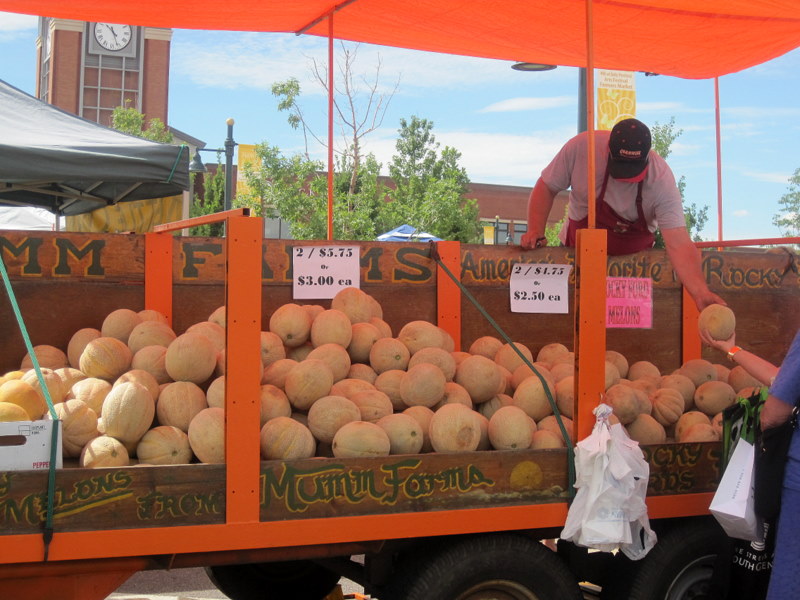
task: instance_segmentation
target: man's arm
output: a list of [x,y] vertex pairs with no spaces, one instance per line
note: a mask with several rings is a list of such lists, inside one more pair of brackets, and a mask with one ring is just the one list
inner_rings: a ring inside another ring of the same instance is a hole
[[527,208],[528,220],[527,232],[521,237],[521,246],[525,249],[530,249],[535,247],[536,240],[544,236],[547,223],[547,219],[551,211],[556,193],[552,192],[540,177],[536,183],[530,195]]
[[673,228],[661,229],[661,233],[665,242],[667,253],[674,269],[677,273],[681,282],[695,301],[699,311],[711,304],[719,304],[726,305],[724,300],[709,290],[701,270],[700,252],[693,244],[685,227]]

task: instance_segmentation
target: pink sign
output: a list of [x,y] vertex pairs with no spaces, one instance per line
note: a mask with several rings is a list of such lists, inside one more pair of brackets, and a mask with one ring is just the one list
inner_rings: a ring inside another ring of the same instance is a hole
[[639,278],[607,277],[606,328],[652,328],[652,278]]

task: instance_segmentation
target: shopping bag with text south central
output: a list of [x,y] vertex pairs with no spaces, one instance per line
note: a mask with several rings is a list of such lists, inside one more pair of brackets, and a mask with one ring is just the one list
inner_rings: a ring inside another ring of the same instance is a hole
[[712,501],[709,509],[729,537],[753,541],[761,541],[763,537],[763,526],[754,509],[754,482],[753,478],[754,456],[754,447],[753,442],[741,436],[734,449]]

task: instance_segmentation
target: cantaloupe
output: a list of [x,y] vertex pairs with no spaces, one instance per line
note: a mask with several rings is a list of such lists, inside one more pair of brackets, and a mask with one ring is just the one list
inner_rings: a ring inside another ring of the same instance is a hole
[[420,363],[409,368],[401,380],[399,390],[401,398],[406,406],[422,406],[431,407],[435,405],[443,398],[447,381],[439,366],[429,363]]
[[334,381],[333,372],[327,363],[318,359],[309,359],[298,363],[287,373],[284,386],[284,390],[293,408],[300,410],[308,410],[317,399],[329,394]]
[[290,402],[284,391],[271,384],[265,384],[260,386],[260,426],[262,427],[269,420],[281,416],[291,416],[292,411]]
[[112,383],[98,378],[87,378],[74,383],[69,393],[70,397],[82,401],[98,415],[101,414],[103,403],[107,395],[112,390]]
[[680,417],[685,411],[685,401],[680,391],[674,388],[665,387],[657,389],[650,397],[652,404],[652,417],[665,428],[677,422]]
[[398,333],[397,337],[408,349],[411,356],[423,348],[428,347],[445,348],[445,341],[442,330],[437,326],[427,321],[421,320],[415,320],[407,323],[402,327]]
[[169,320],[165,314],[157,310],[153,309],[144,309],[137,312],[142,322],[147,321],[155,321],[167,324],[169,324]]
[[166,385],[160,395],[157,403],[156,410],[159,424],[177,427],[182,431],[187,432],[192,419],[201,411],[209,406],[206,399],[206,395],[200,387],[193,383],[186,381],[178,381]]
[[459,403],[464,405],[469,408],[474,408],[472,400],[466,389],[462,386],[452,381],[449,381],[445,383],[444,394],[441,400],[435,405],[434,410],[443,405],[449,403]]
[[308,414],[308,428],[317,440],[328,444],[332,443],[336,432],[343,426],[348,423],[361,420],[361,412],[359,406],[351,400],[342,396],[328,395],[317,400],[310,408]]
[[143,370],[149,372],[160,385],[173,381],[167,372],[165,363],[167,348],[163,346],[155,346],[146,346],[135,353],[132,358],[130,368],[134,370]]
[[574,376],[575,370],[574,365],[569,363],[559,363],[554,365],[549,371],[553,379],[556,383],[566,378]]
[[122,374],[113,384],[112,387],[117,386],[129,381],[137,383],[147,388],[153,398],[154,402],[158,400],[160,392],[160,388],[159,384],[149,372],[139,369],[133,369]]
[[663,425],[650,415],[646,414],[640,414],[630,423],[626,425],[626,429],[630,438],[642,444],[662,444],[666,442],[666,433]]
[[492,360],[480,355],[473,355],[460,363],[457,367],[454,381],[465,388],[468,392],[474,403],[479,404],[489,400],[499,392],[501,383],[504,383],[502,374],[496,363]]
[[520,408],[516,406],[505,406],[498,409],[488,421],[488,437],[492,447],[498,450],[520,450],[529,448],[532,441],[533,429],[530,424],[530,417]]
[[[482,451],[490,450],[492,448],[488,433],[489,421],[484,415],[477,411],[474,411],[474,415],[478,422],[480,431],[480,439],[478,445],[477,450]],[[532,420],[530,420],[531,424]]]
[[[429,435],[433,449],[437,452],[445,453],[466,452],[477,450],[481,437],[480,423],[474,411],[460,404],[455,403],[442,406],[433,414],[429,426]],[[477,355],[476,358],[485,358]]]
[[345,348],[350,344],[353,334],[353,325],[347,315],[341,311],[334,309],[324,310],[313,320],[310,331],[310,339],[313,346],[318,347],[325,344],[331,343],[336,344]]
[[369,319],[368,323],[374,326],[379,332],[381,337],[394,337],[392,329],[390,325],[386,321],[381,318],[373,317]]
[[[46,388],[53,404],[63,401],[66,395],[64,382],[56,372],[47,368],[41,368],[40,372]],[[30,370],[24,373],[20,380],[29,384],[38,392],[44,401],[44,397],[41,382],[35,370]]]
[[719,436],[712,424],[700,423],[696,423],[685,430],[679,440],[679,442],[684,443],[711,442],[719,441]]
[[55,372],[61,379],[63,384],[62,389],[66,397],[69,396],[72,386],[79,381],[87,378],[85,374],[78,369],[70,367],[63,367],[55,370]]
[[87,344],[94,339],[101,337],[100,330],[93,328],[82,328],[75,332],[71,337],[67,347],[67,353],[69,365],[75,368],[79,368],[80,357]]
[[555,401],[555,397],[547,382],[543,384],[539,377],[534,376],[526,379],[518,386],[513,395],[513,401],[514,405],[520,408],[529,416],[537,422],[553,412],[552,406],[548,397],[548,392]]
[[698,318],[698,328],[700,331],[707,330],[710,336],[716,340],[727,340],[731,338],[734,333],[736,325],[736,320],[734,312],[728,307],[720,304],[711,304],[702,310]]
[[201,321],[190,326],[185,333],[197,333],[206,337],[211,341],[217,351],[219,352],[224,350],[226,346],[226,332],[224,328],[218,324],[208,321]]
[[570,351],[565,345],[557,342],[549,343],[541,347],[537,353],[536,360],[538,362],[542,362],[546,364],[552,364],[555,358],[560,356],[569,355]]
[[95,468],[128,466],[130,463],[130,458],[128,452],[122,442],[112,437],[105,435],[101,435],[88,441],[82,450],[79,459],[80,466],[84,468]]
[[378,375],[368,364],[358,363],[351,363],[350,369],[348,371],[346,378],[355,379],[361,379],[373,385]]
[[279,359],[265,368],[262,377],[261,384],[271,384],[283,389],[285,385],[285,380],[288,372],[298,364],[298,361],[287,358],[285,359]]
[[677,421],[674,428],[674,436],[677,441],[680,442],[684,441],[685,434],[693,425],[702,424],[710,426],[711,423],[709,417],[704,413],[694,410],[685,412]]
[[369,357],[369,365],[379,374],[385,371],[395,369],[404,370],[407,368],[411,355],[410,351],[405,344],[396,338],[382,338],[375,341],[370,350]]
[[214,344],[204,335],[194,332],[187,332],[177,337],[168,347],[165,357],[165,368],[170,377],[175,381],[188,381],[199,385],[205,383],[214,373],[217,362],[218,351]]
[[505,368],[512,373],[516,368],[526,363],[520,355],[520,352],[530,364],[534,362],[531,350],[525,345],[519,342],[514,342],[513,345],[508,343],[504,344],[497,352],[493,360],[499,365]]
[[225,459],[225,412],[222,408],[210,407],[202,410],[192,419],[187,432],[190,445],[195,456],[203,463],[223,463]]
[[405,414],[415,419],[419,424],[423,433],[423,444],[420,452],[425,453],[433,451],[429,433],[431,420],[435,412],[429,408],[422,406],[413,406],[403,410],[401,414]]
[[646,376],[660,379],[661,373],[658,367],[651,362],[643,360],[630,364],[627,375],[627,379],[634,380],[639,379]]
[[562,379],[555,385],[555,395],[556,403],[560,413],[566,417],[571,419],[574,415],[574,389],[575,387],[574,376],[570,376]]
[[744,388],[753,387],[759,387],[763,384],[744,369],[741,365],[737,365],[730,370],[727,382],[737,393]]
[[709,381],[702,384],[695,390],[694,401],[696,408],[707,415],[712,416],[722,411],[735,403],[736,399],[736,393],[730,385],[721,381]]
[[128,346],[133,354],[145,347],[153,345],[168,347],[173,340],[177,337],[175,333],[169,325],[165,323],[157,321],[143,321],[134,327],[129,336],[127,342]]
[[307,356],[305,360],[315,359],[320,360],[329,366],[334,378],[334,382],[341,380],[346,378],[351,365],[351,360],[349,355],[344,347],[335,343],[324,343],[312,349]]
[[102,337],[113,337],[127,344],[130,335],[132,331],[142,320],[140,315],[134,311],[126,308],[122,308],[113,311],[106,316],[100,329]]
[[361,421],[353,421],[342,426],[335,434],[332,444],[332,450],[335,457],[340,458],[371,457],[386,456],[390,454],[391,444],[388,434],[378,424]]
[[725,366],[718,363],[713,363],[716,370],[717,374],[716,380],[723,382],[728,383],[728,379],[731,369]]
[[311,319],[312,325],[316,317],[326,310],[324,306],[317,304],[301,304],[301,306],[307,313]]
[[[26,419],[13,419],[16,420],[38,420],[44,415],[48,408],[43,396],[39,393],[38,389],[33,387],[28,381],[19,380],[10,380],[0,385],[0,403],[17,405],[27,415]],[[6,407],[9,414],[14,414],[14,410]]]
[[618,418],[621,424],[626,425],[632,422],[640,413],[640,405],[634,389],[629,386],[621,384],[616,384],[607,390],[603,401],[611,407],[614,415]]
[[342,288],[331,300],[331,309],[338,310],[346,314],[352,323],[367,322],[373,317],[382,317],[382,312],[378,304],[365,292],[358,288],[352,287]]
[[377,422],[382,417],[393,413],[393,408],[392,403],[386,394],[376,389],[374,390],[365,390],[352,394],[349,399],[359,408],[360,414],[360,420],[373,423]]
[[83,448],[89,440],[99,436],[97,414],[87,404],[80,400],[70,399],[54,406],[55,412],[62,425],[62,448],[64,457],[79,457]]
[[280,337],[275,333],[268,331],[262,331],[260,335],[261,361],[264,369],[278,360],[286,358],[286,350]]
[[629,369],[629,364],[627,358],[620,352],[612,350],[606,350],[606,360],[612,363],[616,366],[621,378],[627,378]]
[[564,441],[560,436],[548,430],[538,430],[533,433],[532,438],[531,449],[539,450],[564,448]]
[[418,364],[423,363],[429,363],[438,367],[444,375],[447,381],[452,381],[455,374],[456,366],[455,360],[451,353],[439,347],[427,347],[419,350],[412,355],[408,364],[409,369]]
[[498,351],[504,344],[500,339],[494,336],[483,336],[476,339],[470,346],[468,352],[471,354],[481,355],[493,360]]
[[310,341],[295,347],[287,347],[287,357],[296,361],[300,362],[306,359],[314,349],[314,348]]
[[[54,346],[45,344],[41,344],[33,347],[33,351],[40,367],[56,370],[68,366],[68,359],[66,353]],[[30,353],[26,353],[21,362],[20,369],[24,370],[33,368],[33,362]]]
[[330,395],[337,395],[349,398],[354,394],[361,391],[376,389],[374,385],[362,379],[346,378],[334,383],[331,387]]
[[500,407],[513,405],[513,398],[506,394],[498,394],[488,401],[480,404],[477,408],[477,411],[487,419],[487,424],[491,417]]
[[8,402],[4,402],[0,401],[0,422],[7,422],[30,421],[31,419],[27,412],[19,405]]
[[132,352],[124,342],[114,337],[102,336],[88,342],[79,358],[79,369],[89,377],[95,377],[112,382],[125,372],[130,369],[133,356]]
[[351,338],[347,348],[348,353],[353,363],[369,363],[370,352],[375,342],[382,337],[391,337],[382,334],[380,330],[372,323],[362,322],[360,323],[353,323],[351,326]]
[[193,455],[187,433],[176,427],[165,425],[160,425],[147,431],[136,446],[136,455],[140,464],[169,465],[187,464],[191,462]]
[[604,364],[605,382],[605,388],[606,390],[612,386],[618,384],[621,377],[619,371],[614,363],[610,361],[606,360]]
[[715,381],[717,376],[717,371],[711,362],[703,359],[692,359],[683,363],[677,372],[689,378],[694,384],[697,387],[708,381]]
[[418,421],[408,414],[398,413],[394,413],[383,417],[375,423],[386,432],[390,442],[390,454],[394,455],[401,454],[414,454],[419,453],[422,449],[424,438],[422,428]]
[[307,426],[292,418],[286,417],[277,417],[266,422],[261,430],[260,439],[261,457],[267,460],[291,460],[309,458],[315,455],[316,449],[316,442],[312,433]]
[[373,385],[377,389],[385,393],[389,398],[395,410],[400,411],[404,410],[406,406],[400,394],[400,383],[405,375],[405,371],[397,369],[391,369],[381,373],[377,376]]
[[670,388],[679,391],[684,400],[684,411],[691,410],[694,404],[694,394],[696,387],[693,381],[684,375],[679,373],[674,373],[662,377],[659,382],[659,387],[664,388]]
[[294,303],[287,303],[278,307],[271,315],[269,321],[269,330],[279,336],[282,340],[285,346],[292,348],[303,345],[309,340],[312,320],[308,313],[299,305]]
[[209,316],[207,320],[215,323],[223,327],[227,326],[226,325],[226,307],[223,305],[214,310]]
[[115,438],[127,445],[135,445],[152,425],[155,414],[155,403],[150,392],[142,385],[132,382],[126,382],[112,389],[105,398],[102,406],[98,428],[101,433]]

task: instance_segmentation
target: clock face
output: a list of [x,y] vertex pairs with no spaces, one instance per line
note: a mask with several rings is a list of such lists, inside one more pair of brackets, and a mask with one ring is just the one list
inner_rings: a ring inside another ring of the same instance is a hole
[[129,45],[132,39],[132,30],[130,25],[102,23],[96,23],[94,26],[94,35],[96,40],[101,47],[107,50],[114,51],[118,51],[123,49]]

